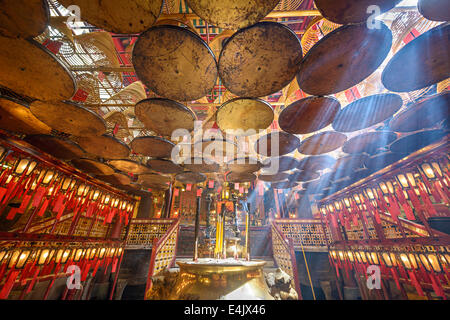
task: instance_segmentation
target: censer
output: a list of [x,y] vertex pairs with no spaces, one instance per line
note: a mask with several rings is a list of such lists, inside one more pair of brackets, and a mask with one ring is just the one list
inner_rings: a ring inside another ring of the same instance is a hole
[[[217,219],[215,249],[215,258],[198,258],[198,236],[200,205],[200,196],[197,199],[197,211],[195,223],[195,239],[194,256],[193,261],[187,262],[176,262],[180,268],[180,273],[169,299],[198,300],[210,300],[214,299],[237,300],[273,300],[265,280],[263,268],[266,263],[265,261],[250,261],[248,249],[248,210],[246,210],[246,239],[244,249],[239,244],[240,239],[238,236],[236,212],[237,208],[237,198],[233,202],[233,221],[235,225],[234,231],[236,232],[234,237],[225,237],[225,204],[222,203],[221,212]],[[238,252],[243,251],[243,255],[247,259],[238,259]]]

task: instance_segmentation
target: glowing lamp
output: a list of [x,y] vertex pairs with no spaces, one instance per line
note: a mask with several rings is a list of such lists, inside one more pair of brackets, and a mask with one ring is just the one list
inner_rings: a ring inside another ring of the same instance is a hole
[[43,265],[48,263],[51,259],[52,258],[51,251],[50,249],[44,249],[40,251],[39,257],[37,263],[39,265]]
[[42,182],[43,185],[46,186],[52,181],[55,176],[55,172],[52,170],[47,170],[44,175]]
[[123,248],[118,248],[116,252],[116,256],[118,257],[121,256],[122,252],[123,252]]
[[358,194],[354,194],[353,197],[356,202],[358,205],[361,204],[361,200],[359,195]]
[[439,260],[436,254],[429,254],[428,253],[427,258],[432,267],[434,271],[439,273],[442,272],[442,268],[439,262]]
[[93,201],[97,201],[97,200],[99,197],[101,193],[99,190],[95,190],[92,195],[92,199]]
[[28,176],[32,173],[35,168],[37,164],[37,162],[36,161],[32,161],[28,159],[20,159],[22,160],[18,161],[15,167],[14,171],[17,175],[21,175],[25,172],[25,175]]
[[393,184],[389,181],[385,181],[387,182],[379,182],[378,184],[381,190],[384,195],[394,194],[394,189]]
[[105,255],[107,249],[105,248],[101,248],[98,252],[98,257],[99,259],[103,259]]
[[362,260],[360,255],[359,252],[356,251],[355,254],[354,254],[358,263],[362,263]]
[[346,208],[350,208],[351,206],[350,199],[348,198],[344,198],[343,200],[344,204],[346,207]]
[[93,260],[96,256],[97,252],[97,248],[91,248],[89,254],[88,253],[87,257],[89,260]]
[[393,265],[393,263],[391,257],[387,252],[383,252],[381,255],[381,257],[384,263],[387,267],[392,267]]
[[117,208],[119,204],[120,200],[119,198],[115,198],[117,199],[113,199],[112,204],[114,208]]
[[428,179],[433,180],[437,178],[437,177],[441,177],[443,176],[441,167],[440,166],[438,162],[434,161],[430,163],[428,162],[422,163],[419,167]]
[[352,252],[353,251],[347,251],[347,256],[350,262],[353,263],[355,260],[354,256]]
[[80,184],[78,187],[77,192],[77,196],[82,196],[84,194],[86,187],[86,185],[84,184]]
[[75,179],[70,177],[65,177],[63,180],[61,187],[61,188],[62,191],[66,191],[71,187],[72,183]]
[[363,263],[367,263],[367,259],[366,255],[364,251],[359,251],[360,257],[361,255],[361,261],[362,259]]
[[345,261],[345,259],[343,251],[338,251],[338,255],[340,260],[343,261]]
[[24,266],[30,255],[31,251],[27,249],[23,250],[21,250],[17,249],[12,252],[10,256],[10,259],[8,264],[8,268],[22,269]]
[[417,261],[414,255],[410,253],[410,254],[409,254],[404,253],[400,254],[400,260],[404,267],[409,270],[415,269],[419,268],[418,267]]
[[370,255],[373,265],[374,264],[378,265],[379,263],[379,258],[377,253],[375,252],[371,252]]

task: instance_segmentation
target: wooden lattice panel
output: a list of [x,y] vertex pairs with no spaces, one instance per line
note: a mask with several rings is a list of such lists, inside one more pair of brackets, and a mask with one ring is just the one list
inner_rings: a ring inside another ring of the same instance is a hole
[[273,252],[273,256],[279,268],[281,269],[293,278],[294,277],[293,268],[289,251],[288,246],[284,239],[280,236],[274,226],[272,226],[272,238]]
[[320,223],[277,223],[280,229],[280,230],[287,239],[292,239],[294,247],[296,250],[301,248],[303,245],[304,250],[311,251],[327,248],[327,239],[330,239],[332,237],[328,229],[326,238]]
[[155,259],[154,271],[153,274],[157,274],[162,271],[169,267],[176,253],[176,245],[178,234],[178,228],[176,228],[167,239],[160,250],[158,252]]
[[141,223],[133,222],[130,227],[129,235],[127,239],[127,249],[138,249],[151,248],[153,243],[154,239],[158,239],[164,236],[171,225],[171,222],[159,223]]

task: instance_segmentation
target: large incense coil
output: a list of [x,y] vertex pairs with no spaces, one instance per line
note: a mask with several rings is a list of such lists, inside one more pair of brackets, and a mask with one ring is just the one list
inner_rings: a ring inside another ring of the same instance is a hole
[[446,0],[419,0],[417,6],[419,11],[426,19],[436,21],[450,21],[450,3]]
[[336,23],[343,24],[362,23],[371,20],[368,20],[373,13],[373,11],[369,10],[371,6],[376,6],[376,8],[381,13],[388,11],[395,7],[401,0],[315,0],[315,5],[324,18]]
[[130,1],[112,0],[105,1],[99,0],[60,0],[59,2],[67,8],[69,5],[78,5],[81,11],[81,18],[86,20],[90,24],[113,33],[126,34],[140,33],[152,26],[155,22],[161,13],[163,0],[134,0]]
[[404,153],[383,152],[385,153],[378,154],[366,159],[365,164],[365,166],[374,172],[379,170],[398,161],[408,155]]
[[105,163],[90,159],[84,158],[80,158],[82,159],[75,159],[71,160],[72,165],[76,167],[78,169],[84,172],[89,174],[100,175],[110,175],[114,173],[114,169]]
[[255,172],[261,169],[262,165],[256,158],[248,157],[238,157],[236,158],[231,160],[227,163],[227,167],[229,171],[236,172],[236,173],[245,172]]
[[305,134],[314,132],[324,128],[332,122],[340,109],[340,104],[337,99],[330,97],[307,97],[307,98],[296,101],[284,109],[279,115],[278,122],[282,130],[294,134]]
[[0,85],[11,89],[15,92],[21,95],[34,98],[41,100],[56,100],[54,101],[69,99],[74,95],[76,86],[74,78],[65,65],[58,61],[54,54],[34,40],[28,40],[17,38],[9,38],[0,36],[0,47],[4,49],[0,55]]
[[346,169],[354,170],[357,168],[362,168],[369,157],[368,155],[362,154],[353,154],[355,155],[350,155],[342,157],[337,159],[334,166],[335,170]]
[[300,65],[299,71],[297,75],[297,80],[300,88],[308,94],[320,96],[332,94],[348,89],[364,80],[374,72],[381,64],[389,53],[392,42],[392,36],[391,32],[385,24],[381,23],[380,29],[367,29],[366,24],[354,25],[347,25],[339,28],[328,34],[318,42],[308,51]]
[[447,91],[443,93],[434,95],[423,99],[410,106],[391,120],[389,126],[393,131],[400,132],[411,132],[433,127],[439,124],[442,119],[447,119],[450,115],[450,92]]
[[279,173],[280,172],[292,170],[297,168],[299,163],[298,164],[298,160],[293,157],[287,156],[284,156],[280,157],[270,158],[270,163],[265,166],[265,168],[268,168],[272,167],[278,168]]
[[210,24],[225,29],[241,29],[253,25],[262,19],[275,8],[279,0],[237,0],[187,0],[188,5],[202,20],[206,21]]
[[385,68],[382,75],[382,84],[389,90],[396,92],[407,92],[417,90],[434,84],[444,80],[450,77],[450,64],[448,61],[448,53],[450,50],[450,24],[443,24],[428,31],[411,41],[398,51],[388,63]]
[[174,100],[183,101],[197,100],[207,95],[215,85],[218,73],[216,60],[208,45],[196,34],[184,28],[170,25],[153,27],[142,33],[135,44],[133,51],[133,63],[137,74],[140,80],[155,93],[163,97]]
[[91,136],[98,136],[104,134],[106,131],[106,123],[98,114],[71,101],[46,102],[38,101],[33,101],[30,105],[31,112],[40,120],[52,128],[62,132],[82,137]]
[[228,182],[235,183],[239,183],[252,182],[256,180],[256,175],[252,174],[254,173],[246,172],[229,172],[226,176],[226,181]]
[[110,184],[116,186],[130,185],[132,181],[130,177],[122,173],[113,173],[115,174],[107,175],[98,175],[96,176],[97,178]]
[[257,153],[262,155],[271,157],[275,157],[283,155],[290,153],[300,146],[300,139],[294,135],[280,131],[276,132],[273,132],[258,139],[255,144],[255,149]]
[[110,160],[108,163],[115,168],[120,171],[131,173],[139,175],[140,174],[148,173],[150,172],[150,168],[146,166],[139,163],[139,162],[127,159],[118,159],[116,160]]
[[299,170],[306,171],[318,171],[333,167],[336,161],[335,158],[332,157],[328,155],[319,155],[317,156],[311,156],[302,158],[299,162],[297,167]]
[[211,158],[214,158],[219,161],[223,161],[227,157],[234,158],[238,153],[238,147],[233,141],[224,139],[206,139],[201,141],[197,142],[192,145],[191,151],[191,155],[198,157],[199,156]]
[[258,180],[264,181],[267,182],[275,182],[284,181],[288,179],[290,175],[290,174],[283,172],[278,172],[280,173],[272,174],[268,174],[270,175],[265,174],[261,174],[258,176]]
[[170,160],[164,159],[160,159],[154,158],[156,159],[148,159],[147,164],[151,169],[160,173],[167,174],[174,174],[179,173],[184,171],[182,167],[175,163]]
[[382,131],[378,131],[374,132],[369,132],[358,135],[348,140],[344,145],[342,149],[343,152],[351,154],[365,153],[370,154],[375,154],[380,149],[387,148],[389,144],[396,140],[397,136],[394,132]]
[[142,186],[138,184],[131,182],[131,183],[127,185],[122,185],[118,187],[121,189],[132,193],[136,193],[141,190]]
[[301,182],[309,181],[317,179],[320,177],[320,173],[314,172],[299,171],[295,171],[294,173],[290,175],[289,179],[290,181]]
[[160,137],[154,136],[143,136],[137,137],[131,142],[131,147],[133,151],[139,154],[146,156],[160,158],[170,158],[172,150],[175,145],[170,141]]
[[17,99],[1,95],[0,96],[0,128],[16,133],[29,134],[50,134],[51,128],[34,116],[29,109],[25,102]]
[[194,184],[203,182],[206,180],[206,176],[204,174],[197,172],[184,172],[176,175],[175,178],[178,181],[184,184]]
[[299,146],[298,151],[303,154],[310,155],[317,155],[330,152],[339,148],[343,146],[347,139],[346,135],[336,132],[330,131],[326,131],[313,135],[302,141],[301,145]]
[[301,44],[295,33],[287,27],[281,24],[273,22],[261,22],[249,27],[238,31],[228,39],[221,52],[219,60],[219,73],[225,87],[233,93],[239,96],[250,97],[263,97],[274,93],[280,90],[292,81],[298,69],[298,64],[302,57]]
[[409,154],[441,140],[446,134],[443,130],[437,129],[439,130],[432,130],[422,131],[405,136],[400,138],[394,142],[390,146],[390,151],[397,153],[404,153]]
[[82,148],[77,144],[69,139],[65,139],[54,136],[48,135],[30,135],[25,138],[25,141],[33,145],[39,149],[57,158],[64,160],[69,160],[79,158],[86,156],[86,154]]
[[273,182],[271,183],[271,187],[274,189],[291,189],[299,186],[298,183],[292,181],[286,180],[287,181]]
[[135,113],[137,118],[143,123],[145,128],[154,132],[159,135],[170,137],[177,129],[185,129],[190,132],[194,129],[194,121],[196,120],[196,116],[192,110],[178,102],[172,100],[160,98],[150,98],[138,102],[135,107]]
[[81,137],[77,139],[81,147],[88,152],[101,158],[110,159],[118,159],[127,158],[130,153],[130,148],[126,144],[112,136],[108,135],[99,136]]
[[341,132],[350,132],[359,130],[370,127],[387,119],[396,113],[402,106],[403,102],[400,96],[396,94],[389,94],[379,94],[366,97],[357,100],[351,103],[339,111],[339,112],[335,118],[332,125],[335,130]]
[[220,129],[228,134],[239,136],[244,136],[257,134],[259,130],[264,130],[270,126],[274,119],[274,115],[273,108],[264,100],[252,98],[236,98],[226,102],[217,110],[216,119],[217,124]]
[[145,174],[139,175],[138,179],[138,183],[144,185],[151,185],[151,184],[155,185],[159,185],[166,184],[171,182],[171,178],[167,176],[163,175],[156,174],[150,173],[152,174]]
[[202,157],[193,157],[189,159],[186,159],[183,163],[184,168],[190,171],[194,172],[207,173],[218,172],[220,169],[220,165],[216,162],[214,160]]
[[46,0],[2,0],[0,4],[2,10],[0,12],[0,34],[11,37],[32,38],[37,36],[44,32],[49,22],[50,14],[48,4]]

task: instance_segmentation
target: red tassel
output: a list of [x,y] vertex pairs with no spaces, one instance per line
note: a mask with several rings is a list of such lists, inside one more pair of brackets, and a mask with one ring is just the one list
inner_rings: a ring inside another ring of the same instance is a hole
[[7,191],[7,189],[2,187],[0,189],[0,201],[2,200]]
[[17,213],[19,209],[20,208],[11,208],[7,216],[6,217],[7,220],[12,220],[15,216]]
[[116,270],[118,262],[119,259],[116,257],[114,257],[114,259],[112,267],[112,271],[111,271],[112,273],[116,272]]
[[101,260],[97,260],[99,261],[96,261],[94,269],[92,275],[92,277],[96,277],[95,276],[99,267],[101,263]]
[[441,285],[440,286],[440,281],[435,277],[433,273],[428,273],[430,279],[432,284],[433,289],[437,296],[440,296],[446,299],[446,297]]
[[19,208],[18,213],[24,213],[30,201],[32,196],[30,195],[25,195],[23,199],[20,207]]
[[61,207],[62,207],[64,199],[65,199],[65,195],[63,194],[59,194],[56,201],[54,206],[53,207],[52,211],[55,213],[59,212]]
[[35,194],[34,198],[33,199],[32,206],[35,207],[39,206],[44,195],[46,191],[46,188],[44,187],[39,187]]
[[62,215],[65,210],[65,207],[67,206],[63,205],[59,208],[59,210],[56,216],[56,220],[59,220],[60,219]]
[[427,192],[424,190],[424,186],[420,183],[418,184],[420,196],[425,205],[426,212],[431,216],[436,216],[437,214],[437,212],[434,207],[429,197]]
[[390,270],[391,272],[397,287],[400,292],[401,290],[401,288],[397,272],[396,271],[394,268],[390,268]]
[[20,270],[12,270],[8,276],[8,277],[1,291],[0,292],[0,299],[7,299],[14,285],[16,279],[20,272]]
[[410,279],[416,289],[416,290],[420,296],[425,296],[424,292],[423,292],[422,288],[417,280],[416,276],[414,272],[415,271],[409,270],[408,269],[408,273],[410,277]]
[[37,268],[36,269],[33,276],[32,280],[29,285],[26,291],[27,295],[32,290],[36,282],[38,274],[39,274],[40,270],[41,269]]
[[46,199],[40,209],[38,213],[36,214],[41,217],[42,217],[47,208],[49,204],[49,200],[47,199]]

